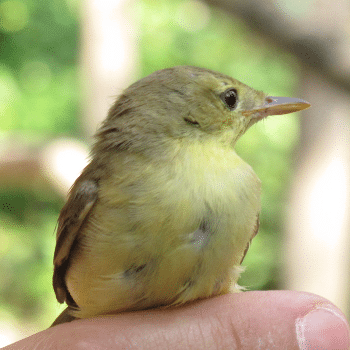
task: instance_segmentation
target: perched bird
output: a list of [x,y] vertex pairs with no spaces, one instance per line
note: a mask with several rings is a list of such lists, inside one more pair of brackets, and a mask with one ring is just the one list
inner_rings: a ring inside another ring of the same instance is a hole
[[65,322],[74,318],[86,318],[113,312],[182,304],[189,301],[239,290],[237,281],[242,270],[240,266],[251,241],[258,231],[260,206],[260,181],[250,166],[234,152],[234,145],[250,126],[269,115],[285,114],[308,108],[310,104],[300,99],[268,96],[230,77],[210,70],[188,66],[179,66],[158,71],[138,81],[125,90],[116,101],[96,135],[96,140],[91,153],[91,160],[71,188],[68,200],[62,210],[58,221],[57,242],[55,251],[53,284],[57,299],[61,303],[66,302],[69,306],[54,324]]

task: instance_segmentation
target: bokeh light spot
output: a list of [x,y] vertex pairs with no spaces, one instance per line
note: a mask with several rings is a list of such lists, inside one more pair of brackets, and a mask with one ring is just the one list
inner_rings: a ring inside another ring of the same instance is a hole
[[15,0],[10,0],[0,3],[0,27],[4,30],[10,32],[14,32],[19,31],[27,25],[29,16],[27,5],[24,2]]
[[318,240],[324,242],[328,245],[333,245],[338,241],[341,234],[344,223],[346,211],[347,193],[348,193],[347,184],[346,168],[341,158],[334,156],[330,162],[326,166],[317,176],[310,194],[309,200],[310,220],[312,231],[317,239]]

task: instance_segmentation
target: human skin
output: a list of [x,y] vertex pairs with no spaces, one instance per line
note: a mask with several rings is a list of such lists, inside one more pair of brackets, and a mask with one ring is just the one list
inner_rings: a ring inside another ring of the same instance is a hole
[[349,349],[350,343],[349,326],[342,312],[327,300],[319,296],[302,292],[286,291],[253,291],[236,294],[230,294],[191,303],[180,307],[132,312],[74,321],[50,328],[4,348],[5,350],[26,349],[129,349],[153,349],[191,350],[202,349],[333,349]]

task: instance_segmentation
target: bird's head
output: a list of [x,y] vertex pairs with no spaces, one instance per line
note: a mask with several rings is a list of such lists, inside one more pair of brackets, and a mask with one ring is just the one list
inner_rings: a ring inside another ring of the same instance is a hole
[[246,85],[228,76],[206,69],[189,66],[178,66],[158,71],[138,81],[126,89],[111,109],[102,131],[108,126],[115,125],[118,131],[122,130],[131,137],[147,144],[146,137],[149,145],[156,144],[158,140],[163,142],[168,139],[206,140],[211,139],[232,146],[241,135],[254,123],[270,115],[285,114],[302,110],[311,106],[308,102],[295,98],[269,96]]

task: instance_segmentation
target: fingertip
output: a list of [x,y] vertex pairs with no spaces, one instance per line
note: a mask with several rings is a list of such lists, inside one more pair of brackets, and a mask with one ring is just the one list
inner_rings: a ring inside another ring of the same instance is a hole
[[334,350],[349,349],[350,345],[350,331],[349,326],[344,316],[338,308],[331,304],[329,304],[312,310],[303,317],[296,320],[296,333],[299,346],[300,349],[321,349]]

